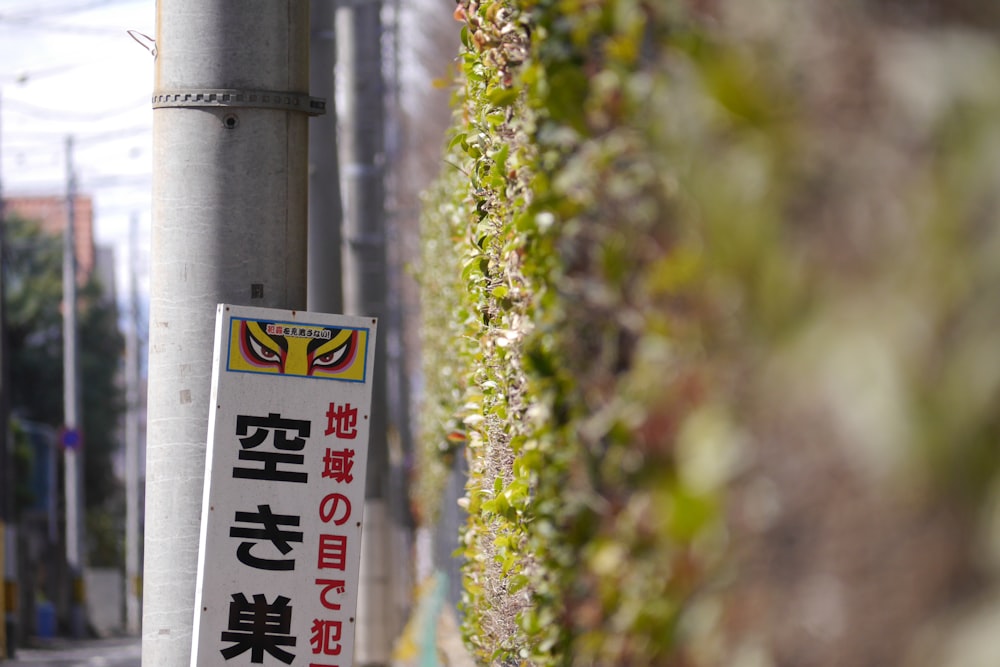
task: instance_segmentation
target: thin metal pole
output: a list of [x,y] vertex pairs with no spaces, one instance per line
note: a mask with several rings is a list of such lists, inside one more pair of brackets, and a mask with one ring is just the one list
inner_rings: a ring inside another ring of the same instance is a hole
[[[267,98],[300,100],[308,90],[309,5],[298,0],[158,0],[154,96],[152,224],[150,294],[145,542],[143,587],[142,664],[146,667],[177,667],[190,664],[216,304],[223,303],[294,309],[306,306],[307,115],[286,107],[250,105],[249,100]],[[214,106],[184,106],[205,90],[242,91],[242,107],[220,102]]]
[[14,610],[6,608],[7,589],[15,584],[12,580],[8,580],[6,559],[8,550],[12,557],[17,550],[8,547],[6,538],[7,528],[13,519],[13,480],[11,468],[12,464],[8,443],[7,432],[8,428],[6,363],[7,363],[5,304],[3,281],[5,247],[4,246],[4,204],[2,169],[2,91],[0,91],[0,622],[0,658],[8,658],[8,645],[12,653],[14,645],[13,637],[14,617]]
[[138,219],[134,213],[130,220],[129,239],[129,316],[126,331],[125,371],[126,379],[125,460],[126,522],[126,551],[125,555],[126,575],[126,630],[131,636],[139,633],[141,608],[139,559],[140,537],[139,453],[140,445],[140,412],[141,408],[139,366],[139,314],[137,280],[138,258]]
[[79,415],[77,300],[77,272],[75,230],[76,179],[73,154],[74,143],[72,135],[65,140],[66,180],[67,186],[62,275],[63,293],[63,327],[64,437],[64,481],[66,558],[71,582],[70,627],[73,637],[82,637],[85,630],[85,591],[83,579],[82,534],[83,498],[82,455]]
[[[5,292],[3,287],[5,251],[5,212],[4,185],[2,171],[2,135],[3,131],[2,114],[2,90],[0,90],[0,527],[13,519],[13,488],[7,439],[8,422],[7,417],[7,379],[5,370],[7,361]],[[4,600],[0,598],[0,611],[4,611]],[[5,649],[5,644],[0,644],[0,657]],[[0,552],[0,560],[4,557]]]

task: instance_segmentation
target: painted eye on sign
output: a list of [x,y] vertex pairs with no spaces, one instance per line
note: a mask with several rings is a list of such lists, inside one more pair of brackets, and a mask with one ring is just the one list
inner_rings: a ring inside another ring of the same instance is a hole
[[368,438],[376,320],[367,318],[220,305],[217,316],[211,411],[209,426],[192,657],[192,665],[307,665],[311,667],[344,667],[352,664]]
[[365,382],[368,337],[369,329],[298,324],[274,319],[264,320],[233,317],[230,319],[227,370],[234,371],[287,375],[358,382]]

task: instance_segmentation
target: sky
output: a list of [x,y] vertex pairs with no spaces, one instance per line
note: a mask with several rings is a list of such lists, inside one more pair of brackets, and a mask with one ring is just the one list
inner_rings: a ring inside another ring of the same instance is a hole
[[[153,59],[146,36],[155,36],[156,0],[0,0],[0,180],[4,195],[66,195],[67,137],[73,136],[73,161],[80,193],[90,195],[95,203],[95,242],[115,248],[117,297],[124,306],[129,266],[129,227],[134,218],[138,228],[138,281],[141,300],[148,294],[148,261],[151,200]],[[430,80],[450,76],[440,57],[431,59],[433,70],[427,70],[420,53],[428,48],[440,48],[440,30],[423,35],[423,29],[402,32],[400,48],[405,51],[400,72],[404,93],[431,89]],[[446,56],[457,52],[458,24],[451,18],[452,0],[401,0],[405,24],[444,23]],[[409,103],[422,105],[419,93]]]
[[67,137],[73,137],[72,157],[78,192],[92,196],[95,207],[95,243],[115,248],[118,295],[120,303],[127,293],[130,223],[135,220],[139,239],[137,262],[140,291],[146,292],[151,196],[151,150],[153,58],[148,48],[131,36],[129,30],[141,41],[155,34],[155,0],[0,0],[0,181],[5,195],[65,195],[67,188]]

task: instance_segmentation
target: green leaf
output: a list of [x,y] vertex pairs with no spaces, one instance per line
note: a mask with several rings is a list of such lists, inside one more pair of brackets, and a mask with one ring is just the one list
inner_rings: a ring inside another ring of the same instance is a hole
[[504,107],[510,106],[517,100],[519,93],[518,89],[508,88],[497,88],[488,93],[488,101],[495,106]]
[[512,595],[524,589],[530,583],[530,579],[522,574],[511,577],[508,588],[508,592]]
[[505,142],[493,155],[493,160],[499,173],[505,177],[506,171],[506,165],[509,153],[510,145]]
[[464,149],[465,142],[467,135],[466,133],[456,133],[452,138],[448,145],[449,150],[453,148],[457,145],[462,144]]

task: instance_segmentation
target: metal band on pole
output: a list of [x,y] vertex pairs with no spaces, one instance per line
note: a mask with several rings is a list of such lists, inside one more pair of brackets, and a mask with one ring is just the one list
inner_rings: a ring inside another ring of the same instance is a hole
[[234,107],[294,111],[304,112],[310,116],[318,116],[326,113],[326,99],[305,94],[290,92],[224,89],[203,89],[199,90],[172,91],[156,93],[152,99],[153,109],[166,108],[230,108]]

